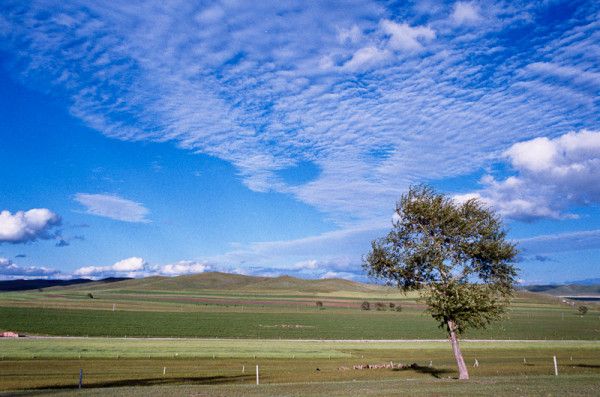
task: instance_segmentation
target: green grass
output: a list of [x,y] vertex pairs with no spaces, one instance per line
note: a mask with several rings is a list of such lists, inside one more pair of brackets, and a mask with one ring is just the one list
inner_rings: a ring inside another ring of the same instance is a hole
[[[93,310],[66,310],[19,307],[0,307],[0,328],[26,333],[37,334],[83,336],[117,336],[198,337],[288,339],[427,339],[445,338],[445,334],[428,315],[417,309],[407,309],[400,313],[352,310],[326,310],[306,312],[281,311],[263,312],[165,312]],[[465,337],[493,339],[598,339],[600,335],[600,319],[595,315],[578,316],[569,312],[564,318],[560,310],[549,308],[514,308],[508,320],[494,324],[488,329],[468,332]]]
[[[595,305],[586,316],[579,316],[574,308],[561,304],[558,299],[531,293],[520,293],[510,308],[510,318],[492,325],[488,330],[469,331],[464,338],[514,340],[499,342],[475,342],[462,339],[461,343],[473,380],[465,383],[447,378],[457,376],[449,342],[390,343],[381,341],[365,343],[353,342],[348,339],[445,339],[445,334],[424,311],[415,294],[403,295],[394,290],[335,281],[315,284],[286,278],[277,279],[236,277],[210,274],[202,277],[156,278],[115,283],[0,294],[0,328],[31,334],[83,336],[79,338],[44,339],[28,338],[0,340],[0,389],[12,395],[26,389],[25,395],[74,395],[79,369],[84,369],[85,395],[111,396],[238,395],[261,396],[386,396],[402,394],[441,395],[600,395],[600,316]],[[365,363],[377,364],[391,362],[417,365],[401,370],[339,370],[344,367]],[[401,303],[403,312],[360,311],[362,300]],[[255,387],[253,368],[260,364],[262,384]],[[560,377],[553,377],[552,358],[558,357]],[[134,339],[145,336],[188,338],[193,339]],[[316,310],[315,300],[324,301],[325,310]],[[553,340],[546,342],[518,342],[514,339]],[[313,339],[344,339],[341,343]],[[471,367],[476,358],[481,365],[476,368]],[[114,338],[97,338],[84,336],[110,336]],[[215,283],[224,288],[214,290]],[[86,296],[91,290],[94,300]]]
[[[417,396],[531,396],[597,396],[600,389],[600,384],[597,375],[578,375],[565,377],[541,376],[534,378],[528,376],[514,377],[484,377],[468,382],[461,382],[445,379],[356,380],[324,383],[310,383],[269,384],[257,386],[248,384],[228,385],[170,385],[139,387],[86,388],[82,391],[87,396],[109,397],[107,396],[142,397],[202,396],[221,397],[240,396],[255,397],[307,397],[326,396],[330,397],[361,396],[380,397],[412,395]],[[56,397],[82,395],[78,390],[41,390],[36,392],[28,391],[23,393],[11,392],[6,396],[39,396],[50,395]]]
[[[18,359],[54,359],[58,358],[73,359],[134,358],[246,358],[252,357],[267,358],[344,358],[352,357],[352,354],[378,353],[386,350],[404,352],[412,350],[449,352],[449,345],[447,341],[331,341],[232,339],[201,339],[95,338],[40,338],[0,339],[0,356],[3,360]],[[478,341],[462,340],[462,347],[468,351],[481,351],[508,350],[516,352],[545,350],[564,351],[575,353],[590,351],[600,352],[600,341]]]
[[[381,343],[284,341],[162,340],[114,340],[81,338],[58,340],[24,340],[1,341],[0,348],[9,354],[0,361],[0,390],[41,390],[52,389],[52,393],[63,391],[67,394],[77,383],[79,369],[83,369],[86,394],[109,395],[247,395],[346,395],[349,391],[362,395],[387,395],[410,392],[447,394],[472,393],[528,394],[553,393],[559,390],[591,395],[600,385],[600,342],[465,342],[462,347],[473,380],[467,383],[447,379],[456,377],[455,363],[448,343]],[[354,364],[378,364],[391,362],[405,364],[407,368],[400,370],[384,369],[352,370]],[[553,376],[552,355],[558,356],[560,383]],[[255,364],[260,366],[262,385],[256,389],[254,374]],[[13,358],[24,351],[36,354],[36,359]],[[66,353],[81,354],[83,358],[62,356]],[[479,368],[471,366],[476,358],[480,364]],[[129,355],[116,357],[117,351]],[[183,354],[174,357],[176,350]],[[103,391],[96,388],[109,388]]]

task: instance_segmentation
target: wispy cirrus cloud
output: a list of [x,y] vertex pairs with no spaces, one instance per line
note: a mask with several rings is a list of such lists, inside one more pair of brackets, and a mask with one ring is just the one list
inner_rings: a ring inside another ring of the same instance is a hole
[[[534,2],[493,2],[481,8],[474,2],[461,2],[399,13],[382,3],[358,0],[341,4],[322,2],[295,4],[280,2],[215,2],[208,6],[185,1],[164,3],[115,1],[108,4],[89,2],[56,4],[50,9],[45,2],[10,2],[3,6],[3,47],[18,66],[13,72],[37,89],[59,91],[70,99],[72,113],[107,136],[125,140],[172,142],[182,148],[211,155],[232,162],[250,190],[286,192],[328,214],[340,224],[354,224],[384,217],[408,184],[474,172],[498,157],[516,141],[544,136],[552,138],[582,127],[598,128],[598,93],[576,76],[596,76],[599,11],[593,2],[581,2],[568,17],[556,23],[535,23],[553,4]],[[296,187],[278,177],[278,171],[302,162],[314,162],[321,171],[317,179]],[[484,12],[493,15],[474,26]],[[382,147],[388,148],[384,156],[374,155]],[[127,219],[145,220],[143,213]]]
[[519,246],[527,253],[547,254],[561,252],[570,251],[587,250],[600,249],[600,229],[592,230],[579,231],[537,236],[529,238],[522,239],[518,241]]
[[97,194],[77,193],[74,198],[77,202],[86,207],[86,212],[90,214],[126,222],[139,223],[146,223],[150,222],[147,218],[149,210],[140,203],[131,200],[125,199],[117,195],[111,194]]

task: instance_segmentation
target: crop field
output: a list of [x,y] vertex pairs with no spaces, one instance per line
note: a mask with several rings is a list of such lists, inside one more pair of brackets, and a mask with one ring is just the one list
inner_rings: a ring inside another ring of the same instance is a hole
[[[330,292],[309,293],[283,290],[270,294],[266,291],[245,292],[207,291],[114,290],[66,289],[62,290],[4,293],[0,295],[0,328],[28,334],[84,336],[139,337],[202,337],[289,339],[429,339],[443,338],[444,334],[426,312],[414,295],[404,295],[390,290],[370,292],[342,291],[336,295]],[[580,316],[573,307],[560,303],[559,299],[530,294],[521,294],[515,300],[506,319],[491,326],[487,329],[468,332],[466,337],[492,339],[582,339],[593,340],[600,338],[600,312],[595,305],[586,316]],[[361,310],[360,305],[365,300],[370,302],[372,310]],[[384,310],[376,310],[375,305],[381,301]],[[323,303],[323,309],[316,308],[317,300]],[[388,307],[391,302],[395,309]]]
[[[0,330],[16,331],[30,337],[0,340],[0,393],[32,395],[75,395],[79,372],[83,370],[86,395],[110,396],[183,395],[332,396],[352,394],[378,396],[398,394],[451,395],[477,394],[524,395],[531,394],[596,395],[600,390],[600,312],[594,303],[586,315],[578,315],[576,308],[556,298],[526,292],[517,294],[506,319],[483,330],[468,332],[461,343],[473,379],[467,383],[456,381],[456,365],[444,333],[429,316],[415,294],[402,294],[397,291],[378,286],[321,284],[313,285],[290,285],[295,280],[264,279],[259,287],[239,285],[244,279],[210,289],[205,287],[224,280],[199,280],[185,277],[183,284],[175,279],[129,280],[108,285],[94,284],[0,294]],[[383,365],[395,363],[393,368],[354,370],[355,365]],[[560,376],[554,377],[553,356],[558,358]],[[255,385],[255,365],[260,367],[261,385]],[[360,310],[364,301],[370,302],[370,310]]]

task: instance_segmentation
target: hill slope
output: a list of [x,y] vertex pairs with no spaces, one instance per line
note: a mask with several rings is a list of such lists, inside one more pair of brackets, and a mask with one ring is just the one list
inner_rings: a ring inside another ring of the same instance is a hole
[[152,290],[159,291],[188,291],[209,290],[232,291],[248,292],[257,291],[291,291],[303,293],[326,293],[338,291],[359,292],[381,292],[389,290],[389,288],[377,285],[367,284],[341,279],[324,279],[314,280],[302,279],[289,276],[271,277],[250,276],[217,272],[206,272],[197,274],[172,277],[156,276],[138,279],[129,279],[108,284],[101,282],[88,283],[84,285],[74,285],[65,288],[71,290],[123,290],[148,291]]
[[567,285],[538,285],[528,286],[524,287],[527,291],[547,294],[557,296],[569,296],[592,295],[600,295],[600,285],[584,285],[571,284]]

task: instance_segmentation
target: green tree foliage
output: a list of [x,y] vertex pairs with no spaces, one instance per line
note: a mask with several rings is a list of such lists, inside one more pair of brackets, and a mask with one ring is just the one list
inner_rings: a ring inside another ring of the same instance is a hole
[[461,204],[427,186],[418,185],[410,188],[396,205],[393,227],[386,237],[373,241],[371,250],[364,259],[364,267],[371,276],[383,279],[389,284],[397,286],[404,290],[420,290],[432,316],[448,333],[451,339],[459,367],[461,379],[468,379],[468,373],[458,346],[458,336],[469,328],[481,328],[502,316],[513,292],[517,272],[513,262],[517,252],[515,245],[507,240],[501,219],[477,199],[471,199]]

